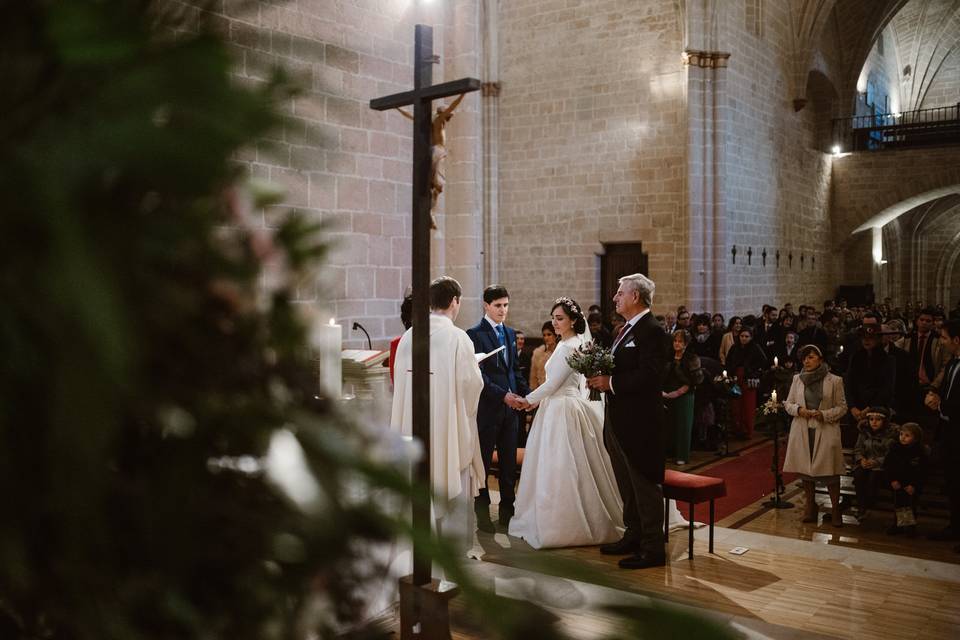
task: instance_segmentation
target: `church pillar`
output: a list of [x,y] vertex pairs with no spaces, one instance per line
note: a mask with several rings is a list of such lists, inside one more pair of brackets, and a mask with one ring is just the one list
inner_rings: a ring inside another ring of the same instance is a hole
[[482,92],[482,145],[483,163],[482,178],[483,276],[485,283],[499,282],[499,167],[498,163],[499,119],[499,97],[500,93],[498,32],[499,0],[483,0],[481,9],[482,15],[483,68],[481,77],[484,81]]
[[688,48],[683,54],[687,79],[687,166],[688,272],[686,300],[690,309],[729,313],[731,309],[727,294],[726,269],[726,198],[724,138],[726,133],[726,70],[729,53],[692,49]]
[[[478,94],[469,94],[455,113],[447,128],[447,145],[449,156],[446,161],[446,183],[441,202],[443,214],[439,216],[439,230],[435,232],[433,246],[435,271],[455,278],[462,284],[464,294],[459,325],[464,326],[475,323],[482,313],[480,302],[485,284],[482,271],[484,232],[482,215],[483,183],[481,103],[484,99]],[[443,29],[441,58],[443,80],[465,77],[482,77],[481,21],[482,10],[473,0],[457,0],[442,4],[442,19]]]

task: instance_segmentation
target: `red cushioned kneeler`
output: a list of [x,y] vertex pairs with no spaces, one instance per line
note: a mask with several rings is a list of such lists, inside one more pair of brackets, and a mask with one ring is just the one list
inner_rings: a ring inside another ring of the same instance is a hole
[[[689,557],[693,558],[694,505],[698,503],[709,501],[709,552],[714,553],[714,500],[726,496],[726,488],[724,479],[690,474],[666,469],[663,485],[663,493],[665,498],[689,503]],[[668,504],[665,500],[664,512],[665,540],[669,538],[669,513]]]

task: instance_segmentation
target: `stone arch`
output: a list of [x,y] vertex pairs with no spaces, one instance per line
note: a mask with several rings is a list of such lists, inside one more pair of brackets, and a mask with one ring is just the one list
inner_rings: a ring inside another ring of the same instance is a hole
[[960,191],[960,147],[942,147],[937,148],[890,151],[879,153],[857,153],[834,159],[832,173],[832,222],[836,247],[842,246],[852,235],[873,227],[882,226],[899,215],[924,203]]
[[946,309],[952,308],[956,303],[954,288],[960,283],[960,236],[960,232],[957,232],[951,241],[938,263],[936,275],[936,290],[938,298],[935,302],[942,303]]
[[938,188],[908,197],[893,205],[886,207],[864,222],[851,233],[855,234],[876,227],[882,227],[905,213],[930,202],[952,195],[960,195],[960,182],[949,186]]

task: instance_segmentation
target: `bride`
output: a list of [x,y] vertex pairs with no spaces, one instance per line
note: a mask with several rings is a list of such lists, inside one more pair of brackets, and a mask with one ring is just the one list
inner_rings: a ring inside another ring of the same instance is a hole
[[509,534],[524,539],[534,548],[598,545],[619,540],[623,532],[622,505],[609,458],[603,443],[603,402],[590,402],[583,375],[572,370],[566,362],[567,357],[589,338],[582,309],[573,300],[561,296],[551,309],[552,323],[560,341],[545,366],[546,381],[524,399],[531,408],[539,405],[529,436],[516,499],[515,514],[509,525]]

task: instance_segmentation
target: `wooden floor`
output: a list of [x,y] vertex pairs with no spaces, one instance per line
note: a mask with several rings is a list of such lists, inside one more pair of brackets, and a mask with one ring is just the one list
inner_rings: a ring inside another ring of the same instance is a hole
[[[828,521],[807,525],[800,522],[800,509],[768,510],[759,501],[718,522],[716,554],[707,554],[706,529],[698,529],[693,560],[687,559],[686,532],[675,532],[670,539],[667,567],[627,572],[616,567],[616,559],[601,555],[595,547],[535,551],[519,539],[481,534],[480,541],[486,552],[484,560],[505,570],[532,570],[542,604],[556,616],[564,630],[575,637],[599,637],[616,630],[617,620],[603,611],[549,596],[552,590],[572,580],[613,589],[622,594],[638,594],[768,626],[766,637],[798,638],[820,636],[848,638],[951,639],[960,637],[960,555],[952,550],[956,543],[934,542],[923,536],[912,539],[885,534],[893,513],[875,510],[863,523],[848,515],[842,528],[834,528]],[[468,622],[463,603],[454,604],[455,638],[485,638],[490,636]],[[724,460],[700,451],[682,470],[709,474],[709,467]],[[946,521],[921,517],[920,530],[928,532],[943,527]],[[799,487],[787,487],[787,498],[800,502]],[[733,546],[749,546],[749,552],[739,556],[728,553]],[[735,445],[739,447],[757,447],[762,437]]]

